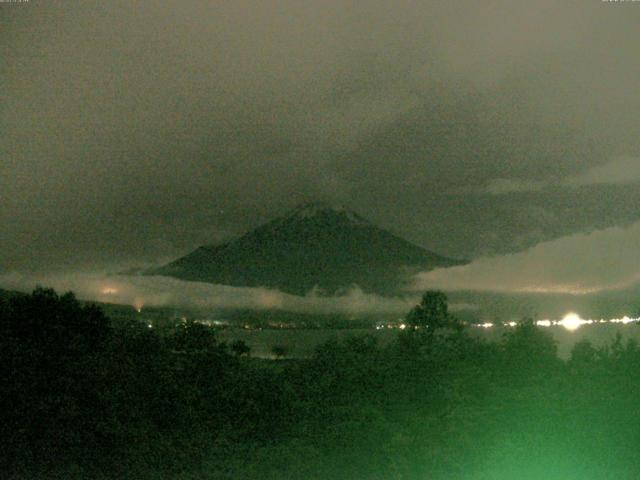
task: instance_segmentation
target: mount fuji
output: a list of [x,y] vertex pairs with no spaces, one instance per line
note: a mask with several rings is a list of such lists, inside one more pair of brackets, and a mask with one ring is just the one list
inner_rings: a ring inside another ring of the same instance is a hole
[[356,285],[366,292],[385,294],[399,293],[413,273],[444,267],[459,265],[466,262],[445,257],[424,249],[372,224],[356,213],[345,208],[315,203],[300,206],[228,243],[202,246],[187,255],[161,267],[147,271],[146,274],[168,276],[186,280],[247,287],[267,287],[302,296],[313,289],[328,294],[335,294]]

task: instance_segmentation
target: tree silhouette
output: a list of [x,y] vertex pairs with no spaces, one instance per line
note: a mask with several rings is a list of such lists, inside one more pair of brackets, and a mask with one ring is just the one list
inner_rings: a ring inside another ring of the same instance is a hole
[[580,368],[589,368],[598,360],[598,351],[594,347],[590,341],[585,339],[580,341],[575,344],[571,351],[570,359],[569,361],[570,365]]
[[242,356],[249,356],[251,351],[251,348],[242,340],[235,340],[231,345],[231,350],[235,355],[239,357]]
[[557,354],[557,346],[555,341],[549,333],[542,330],[535,323],[532,319],[526,318],[515,327],[512,331],[508,332],[505,336],[504,348],[508,355],[514,358],[520,358],[526,362],[532,361],[538,359],[555,359]]
[[177,351],[187,352],[210,351],[218,347],[215,331],[211,328],[205,325],[189,320],[182,323],[177,326],[171,339],[172,346]]
[[457,327],[458,323],[453,316],[449,315],[448,308],[447,297],[443,292],[430,290],[425,292],[422,297],[421,302],[410,311],[405,319],[409,327],[425,329],[431,333],[440,328],[450,328]]
[[285,346],[281,345],[276,345],[272,347],[271,351],[274,356],[278,359],[282,359],[283,358],[287,355],[288,351],[288,350]]

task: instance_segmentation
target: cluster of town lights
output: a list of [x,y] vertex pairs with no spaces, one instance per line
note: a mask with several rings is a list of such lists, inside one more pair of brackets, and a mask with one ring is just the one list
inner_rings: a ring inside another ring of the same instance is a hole
[[[551,320],[547,319],[539,320],[535,322],[537,326],[544,327],[561,326],[570,331],[574,331],[583,325],[600,324],[612,323],[625,324],[640,322],[640,317],[636,318],[632,318],[625,316],[621,318],[592,320],[594,319],[582,319],[578,314],[571,312],[566,315],[560,320]],[[488,329],[494,327],[514,327],[519,324],[513,321],[503,324],[496,324],[489,322],[472,325],[475,327]],[[375,326],[377,330],[385,328],[391,329],[396,328],[403,330],[408,326],[404,323],[399,324],[379,325]],[[118,289],[111,287],[105,287],[100,292],[105,295],[113,295],[118,293]],[[136,299],[133,306],[139,314],[144,304],[141,299]],[[148,328],[152,328],[151,324]]]
[[[627,316],[620,318],[592,320],[593,319],[583,319],[577,314],[572,312],[566,315],[561,320],[552,320],[546,319],[534,321],[536,325],[542,327],[547,327],[560,326],[570,331],[574,331],[583,325],[600,324],[623,324],[636,323],[640,322],[640,317],[636,318],[631,318]],[[471,324],[472,327],[488,329],[494,327],[515,327],[520,323],[513,321],[505,323],[494,323],[488,322],[477,324]],[[376,327],[377,330],[386,329],[393,329],[397,328],[401,330],[408,328],[408,325],[404,323],[391,323],[389,324],[378,324]]]
[[[592,320],[594,319],[582,319],[577,313],[569,313],[560,320],[548,320],[550,319],[538,320],[535,322],[537,326],[544,327],[561,326],[570,331],[574,331],[583,325],[614,323],[625,324],[640,322],[640,318],[632,318],[625,316],[621,318]],[[503,326],[487,322],[488,323],[477,324],[474,326],[481,328],[490,328],[496,326]],[[510,322],[503,325],[510,327],[514,327],[519,323],[515,322]]]

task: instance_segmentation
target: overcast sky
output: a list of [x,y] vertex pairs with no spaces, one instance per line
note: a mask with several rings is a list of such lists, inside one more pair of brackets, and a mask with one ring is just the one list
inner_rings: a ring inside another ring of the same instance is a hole
[[[229,239],[305,201],[320,200],[344,204],[379,225],[441,254],[470,258],[516,252],[563,237],[583,239],[596,230],[636,232],[640,216],[640,3],[580,0],[429,2],[361,0],[201,1],[89,2],[32,0],[24,4],[0,3],[1,100],[0,114],[0,269],[11,271],[93,268],[163,262],[198,246]],[[453,274],[448,283],[477,281],[478,275],[462,281]]]

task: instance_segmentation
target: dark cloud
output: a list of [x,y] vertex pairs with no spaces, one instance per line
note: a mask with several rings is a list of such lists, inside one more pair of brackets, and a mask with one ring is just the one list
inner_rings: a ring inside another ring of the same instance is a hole
[[[37,269],[166,261],[198,245],[230,238],[304,200],[319,199],[341,202],[418,243],[447,254],[468,257],[519,250],[564,235],[630,223],[639,218],[636,159],[640,157],[640,140],[636,133],[640,108],[640,64],[636,61],[640,7],[632,2],[427,2],[272,1],[261,2],[35,2],[0,5],[3,102],[0,108],[0,225],[0,268]],[[621,182],[620,172],[631,168],[635,174]]]

